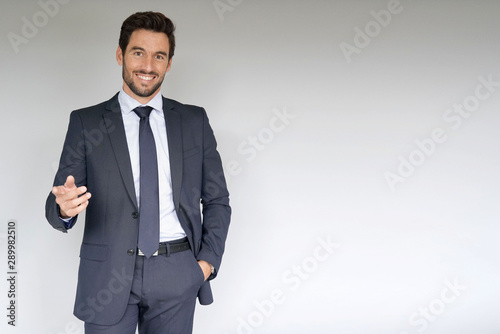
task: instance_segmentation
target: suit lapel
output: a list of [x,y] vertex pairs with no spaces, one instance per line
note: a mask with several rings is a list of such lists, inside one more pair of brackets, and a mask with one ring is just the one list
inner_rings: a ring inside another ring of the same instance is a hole
[[129,153],[127,143],[120,106],[118,100],[118,93],[113,98],[109,100],[106,106],[106,110],[103,117],[106,126],[113,150],[114,155],[124,184],[127,192],[133,203],[138,207],[135,192],[133,177]]
[[171,104],[167,98],[163,98],[163,108],[166,125],[169,153],[169,158],[171,174],[173,196],[174,206],[177,211],[179,208],[179,200],[181,187],[183,166],[182,135],[182,124],[180,114],[175,109],[172,103]]

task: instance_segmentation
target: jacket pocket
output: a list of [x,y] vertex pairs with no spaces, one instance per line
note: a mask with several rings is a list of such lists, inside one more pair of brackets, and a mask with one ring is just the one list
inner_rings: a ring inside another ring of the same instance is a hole
[[103,245],[84,243],[82,243],[81,249],[80,252],[80,258],[90,260],[97,261],[101,261],[99,262],[105,261],[107,257],[108,247],[109,246]]

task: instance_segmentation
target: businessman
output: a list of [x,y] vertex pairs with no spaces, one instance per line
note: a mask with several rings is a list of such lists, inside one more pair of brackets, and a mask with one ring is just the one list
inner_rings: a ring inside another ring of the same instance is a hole
[[175,47],[174,26],[170,19],[158,12],[139,12],[128,17],[122,24],[116,56],[118,64],[122,67],[123,88],[107,102],[72,112],[54,185],[46,203],[46,218],[55,229],[66,232],[74,226],[80,213],[86,210],[84,234],[80,252],[80,262],[74,314],[85,323],[85,333],[134,334],[137,326],[141,334],[173,333],[178,334],[192,333],[194,311],[196,299],[204,306],[213,302],[209,281],[215,278],[219,270],[229,226],[231,210],[220,157],[216,148],[216,141],[204,109],[165,98],[160,93],[161,85],[166,74],[171,68]]

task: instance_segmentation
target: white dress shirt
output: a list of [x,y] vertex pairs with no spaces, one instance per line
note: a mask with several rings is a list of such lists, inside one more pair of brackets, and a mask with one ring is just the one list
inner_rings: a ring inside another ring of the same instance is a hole
[[[163,110],[163,102],[161,94],[159,93],[146,104],[153,108],[149,118],[156,146],[158,165],[159,193],[160,203],[159,202],[160,214],[160,238],[159,242],[169,241],[185,237],[186,235],[179,221],[174,207],[169,158],[168,143],[165,120]],[[119,92],[118,99],[122,114],[132,169],[137,203],[140,203],[140,169],[139,146],[139,123],[140,119],[133,110],[137,107],[143,105],[125,93],[123,89]]]

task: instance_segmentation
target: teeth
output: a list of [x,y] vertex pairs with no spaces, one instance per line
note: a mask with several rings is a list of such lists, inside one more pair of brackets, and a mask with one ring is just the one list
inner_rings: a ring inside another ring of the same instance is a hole
[[153,79],[153,77],[149,77],[138,75],[138,77],[144,80],[147,80],[148,81]]

